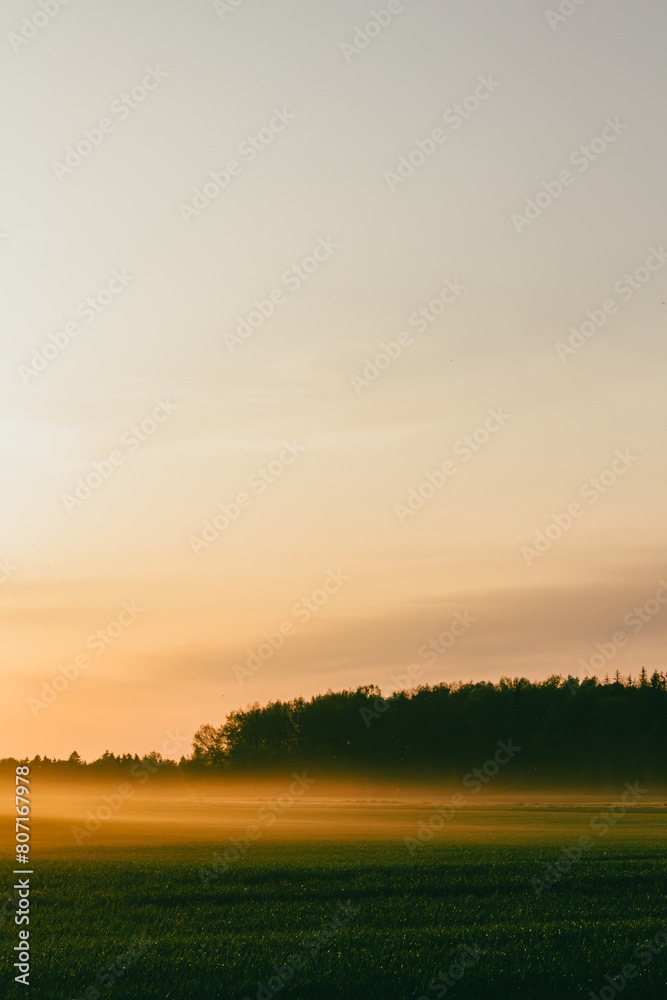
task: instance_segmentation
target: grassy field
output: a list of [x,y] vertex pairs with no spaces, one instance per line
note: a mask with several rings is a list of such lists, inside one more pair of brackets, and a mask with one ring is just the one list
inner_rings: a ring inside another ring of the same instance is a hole
[[[667,947],[644,964],[635,949],[667,923],[667,821],[659,809],[636,809],[601,834],[589,825],[599,806],[549,810],[489,808],[466,811],[411,856],[402,835],[413,836],[424,809],[380,810],[395,819],[390,832],[373,819],[373,808],[347,809],[345,835],[330,839],[318,818],[319,837],[293,815],[291,827],[263,835],[206,888],[200,873],[230,844],[204,830],[189,843],[173,833],[162,846],[150,846],[138,830],[109,829],[79,848],[54,839],[36,851],[31,903],[32,976],[29,991],[14,983],[5,963],[1,996],[29,995],[34,1000],[94,1000],[94,996],[112,1000],[320,1000],[382,1000],[430,998],[570,998],[618,995],[608,980],[632,962],[638,973],[622,991],[626,998],[667,998]],[[538,895],[533,882],[584,834],[592,835],[592,843],[562,876]],[[0,932],[5,956],[16,942],[17,928],[6,918]],[[470,967],[457,979],[462,954]],[[340,821],[341,807],[331,807],[331,819]],[[12,885],[7,862],[4,886]]]

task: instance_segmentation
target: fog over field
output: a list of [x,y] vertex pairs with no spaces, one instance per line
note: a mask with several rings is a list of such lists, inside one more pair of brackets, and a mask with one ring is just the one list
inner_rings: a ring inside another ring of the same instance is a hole
[[[94,778],[68,781],[43,778],[35,784],[32,812],[32,842],[36,850],[47,851],[88,846],[219,843],[226,846],[229,837],[240,837],[250,827],[251,839],[277,841],[402,841],[435,815],[435,837],[455,841],[468,839],[559,839],[565,831],[589,823],[587,818],[608,811],[616,837],[667,828],[667,797],[638,784],[631,795],[622,785],[616,795],[582,789],[497,792],[458,784],[413,783],[402,787],[386,782],[365,783],[348,779],[318,779],[303,771],[294,777],[248,780],[200,779],[162,780],[152,784]],[[10,820],[9,810],[0,816],[3,827]]]

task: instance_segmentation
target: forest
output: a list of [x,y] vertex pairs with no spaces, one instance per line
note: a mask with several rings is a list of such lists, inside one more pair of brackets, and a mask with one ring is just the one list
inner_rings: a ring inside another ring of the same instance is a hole
[[[421,686],[383,698],[378,687],[372,686],[271,703],[231,711],[221,725],[206,723],[195,732],[191,752],[175,762],[156,752],[141,757],[128,753],[118,756],[109,751],[88,764],[74,750],[66,761],[37,756],[29,762],[33,773],[107,775],[141,769],[174,777],[198,773],[221,776],[257,774],[276,775],[308,766],[322,776],[384,779],[400,782],[415,780],[456,781],[464,773],[494,755],[499,740],[510,740],[523,750],[499,776],[495,787],[557,787],[606,788],[625,781],[639,781],[651,785],[667,783],[667,674],[656,672],[649,678],[643,669],[638,678],[565,678],[555,675],[541,682],[504,678],[497,682],[460,682]],[[16,759],[0,760],[0,769],[16,765]]]

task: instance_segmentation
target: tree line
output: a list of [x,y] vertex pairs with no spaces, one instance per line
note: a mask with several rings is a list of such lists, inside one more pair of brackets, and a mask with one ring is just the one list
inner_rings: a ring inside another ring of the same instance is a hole
[[667,673],[655,672],[649,679],[643,669],[638,678],[585,678],[553,676],[541,682],[504,678],[497,682],[461,682],[422,686],[383,698],[378,687],[372,686],[259,705],[231,711],[222,725],[204,724],[195,733],[191,753],[177,761],[163,758],[161,754],[116,756],[108,751],[87,765],[74,751],[66,761],[38,757],[28,763],[40,771],[65,775],[87,772],[91,775],[124,771],[148,763],[151,770],[182,777],[194,772],[218,775],[280,774],[307,767],[319,774],[404,781],[419,779],[452,781],[494,756],[499,741],[511,739],[522,751],[493,783],[499,791],[503,786],[602,787],[638,780],[653,786],[667,782]]
[[643,668],[638,678],[580,678],[553,676],[542,682],[503,678],[498,683],[482,682],[444,683],[401,691],[384,700],[375,686],[362,686],[353,691],[330,692],[305,700],[277,701],[231,712],[222,726],[204,725],[195,733],[192,759],[211,767],[233,772],[270,772],[306,766],[325,772],[406,780],[420,778],[455,781],[472,768],[493,757],[499,741],[510,739],[524,750],[498,778],[497,787],[503,784],[582,786],[606,786],[622,781],[667,782],[667,674],[655,672],[649,680]]

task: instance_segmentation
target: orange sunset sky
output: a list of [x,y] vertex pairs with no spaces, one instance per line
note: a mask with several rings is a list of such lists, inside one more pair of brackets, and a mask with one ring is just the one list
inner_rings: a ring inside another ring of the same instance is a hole
[[[664,81],[656,78],[667,12],[659,2],[585,4],[553,24],[534,0],[447,5],[431,0],[399,4],[389,24],[364,32],[375,8],[355,0],[328,5],[247,1],[233,9],[128,0],[111,6],[71,4],[16,50],[22,12],[4,8],[3,91],[16,95],[2,113],[8,149],[1,200],[2,331],[0,608],[2,613],[0,756],[149,751],[171,730],[188,738],[204,721],[219,725],[233,707],[372,683],[388,694],[411,662],[420,664],[422,682],[579,673],[601,645],[608,653],[598,674],[664,669],[665,352],[667,245],[664,182]],[[252,652],[262,666],[243,670]]]

